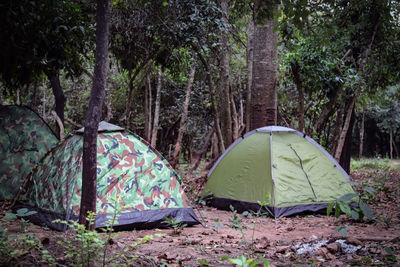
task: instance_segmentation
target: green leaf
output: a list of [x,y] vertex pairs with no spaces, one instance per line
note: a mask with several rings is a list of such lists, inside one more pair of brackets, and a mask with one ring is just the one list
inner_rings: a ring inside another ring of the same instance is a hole
[[372,209],[365,203],[364,202],[360,202],[360,208],[363,213],[368,219],[372,219],[374,213]]
[[354,210],[353,211],[352,209],[351,214],[352,219],[357,220],[361,219],[360,218],[360,216],[358,212]]
[[346,194],[339,198],[338,201],[348,202],[354,198],[358,197],[358,194],[352,193],[348,193],[350,194]]
[[335,205],[335,202],[336,201],[332,202],[328,205],[327,210],[327,215],[328,217],[331,213],[334,205]]
[[335,206],[335,216],[337,219],[340,215],[341,211],[339,204],[338,206],[338,202]]
[[350,217],[352,216],[351,211],[351,210],[350,206],[346,203],[342,201],[338,201],[338,205],[339,204],[341,210]]

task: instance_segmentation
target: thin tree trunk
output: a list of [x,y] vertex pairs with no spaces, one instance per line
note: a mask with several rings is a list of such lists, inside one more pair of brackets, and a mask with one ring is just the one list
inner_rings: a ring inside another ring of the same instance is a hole
[[[59,70],[55,70],[55,71],[48,72],[47,75],[50,81],[51,86],[55,99],[55,110],[58,116],[62,123],[63,125],[64,123],[64,111],[66,100],[66,98],[63,92],[60,81],[59,76]],[[60,137],[60,128],[57,123],[57,127],[56,134],[59,139]]]
[[255,129],[260,127],[277,124],[277,103],[276,80],[276,75],[277,67],[276,63],[277,49],[277,35],[274,31],[275,24],[274,20],[269,20],[265,26],[256,26],[254,34],[253,74],[251,102],[251,129]]
[[212,109],[213,107],[214,122],[216,132],[218,140],[218,144],[220,152],[222,154],[225,150],[224,141],[222,133],[220,126],[220,122],[218,114],[218,110],[216,104],[216,96],[214,87],[211,75],[211,70],[209,65],[200,52],[200,49],[199,44],[195,44],[197,45],[193,45],[193,46],[206,71],[207,83],[208,83],[211,99]]
[[360,136],[359,153],[359,158],[362,158],[363,152],[364,135],[365,118],[365,112],[363,109],[362,114],[362,118],[360,128]]
[[[229,40],[228,36],[226,32],[221,32],[221,44],[222,50],[220,54],[220,63],[221,69],[219,97],[220,114],[221,116],[220,120],[221,122],[221,130],[223,133],[224,147],[228,147],[232,142],[232,137],[233,135],[232,126],[231,103],[229,90],[230,92],[230,73],[229,60],[230,56],[229,45]],[[220,5],[223,12],[222,23],[228,23],[228,19],[229,9],[228,0],[221,0]]]
[[181,148],[181,144],[183,137],[184,132],[185,130],[186,122],[188,114],[189,105],[191,90],[194,79],[195,73],[195,67],[194,63],[191,67],[189,77],[188,83],[186,89],[185,101],[181,118],[180,122],[180,126],[178,131],[178,135],[174,150],[173,156],[172,167],[175,168],[178,163],[179,159],[179,156]]
[[59,129],[59,140],[62,141],[64,140],[64,126],[60,119],[55,111],[50,112],[52,113],[53,117],[54,117]]
[[337,145],[340,135],[340,133],[342,122],[343,111],[344,107],[340,105],[339,106],[337,110],[336,120],[334,132],[334,135],[332,143],[331,151],[331,155],[335,155],[337,147]]
[[156,98],[154,115],[154,119],[152,133],[151,142],[151,146],[155,148],[156,147],[157,139],[157,134],[159,121],[160,105],[161,98],[162,74],[161,65],[158,70],[158,80],[156,94]]
[[231,106],[232,122],[232,134],[233,140],[236,140],[238,138],[239,134],[240,127],[239,120],[237,112],[236,105],[234,99],[232,90],[231,89],[229,93]]
[[392,142],[394,150],[396,154],[396,158],[400,157],[399,156],[399,152],[396,144],[393,138],[392,141]]
[[206,138],[198,157],[192,166],[189,172],[190,175],[197,169],[201,161],[201,160],[206,154],[214,133],[216,127],[212,126]]
[[246,95],[246,132],[250,132],[251,111],[251,103],[253,72],[253,48],[254,22],[252,19],[249,25],[248,43],[247,46],[247,74]]
[[302,83],[299,72],[300,68],[299,64],[297,62],[292,64],[291,63],[291,68],[294,80],[298,93],[298,129],[300,132],[304,132],[305,123],[304,118],[305,113],[304,104],[304,95]]
[[83,159],[82,182],[82,188],[79,219],[79,223],[83,224],[89,229],[94,230],[96,225],[89,225],[86,219],[89,212],[96,213],[96,207],[97,163],[97,141],[98,127],[100,119],[101,111],[105,95],[105,89],[107,77],[108,53],[108,40],[109,30],[108,26],[109,16],[109,0],[97,0],[96,25],[96,48],[95,53],[94,76],[89,104],[88,110],[85,121],[85,126],[83,142]]
[[150,75],[148,74],[146,75],[145,94],[144,114],[145,120],[145,139],[147,140],[151,140],[151,84]]
[[131,105],[131,104],[133,101],[133,96],[134,82],[136,78],[143,68],[146,66],[150,59],[148,58],[146,58],[136,69],[132,76],[130,78],[129,85],[129,89],[128,96],[125,109],[126,118],[125,119],[125,125],[126,129],[129,129],[130,125]]
[[345,140],[340,159],[339,163],[345,171],[349,174],[350,174],[350,168],[352,141],[352,135],[355,119],[355,109],[353,106],[353,111],[350,120],[349,128],[346,135]]
[[390,142],[389,140],[390,146],[390,159],[393,159],[393,133],[391,129],[389,132],[389,136]]
[[352,98],[351,102],[347,111],[347,112],[344,125],[340,135],[338,144],[335,155],[335,159],[339,162],[341,157],[341,155],[343,148],[346,136],[350,126],[350,121],[352,116],[353,110],[355,103],[356,99],[356,95],[355,94]]
[[322,110],[319,115],[317,121],[315,122],[313,127],[314,131],[308,133],[311,137],[316,133],[322,132],[321,131],[323,127],[326,123],[328,119],[334,112],[334,108],[338,98],[342,92],[342,88],[340,87],[339,87],[334,96],[330,98],[328,102],[324,105]]

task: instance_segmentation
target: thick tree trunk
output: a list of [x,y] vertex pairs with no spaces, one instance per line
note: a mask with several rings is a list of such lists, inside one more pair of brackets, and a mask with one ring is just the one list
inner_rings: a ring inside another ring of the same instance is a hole
[[148,74],[146,75],[145,94],[145,105],[144,109],[145,123],[145,139],[147,140],[151,140],[151,134],[152,108],[152,99],[151,84],[150,75]]
[[277,50],[277,35],[274,31],[275,21],[270,19],[265,26],[256,26],[254,34],[253,71],[251,105],[251,129],[255,129],[260,127],[277,124],[277,103],[276,80],[276,76],[277,66],[276,62]]
[[246,132],[250,132],[251,111],[251,103],[253,72],[253,48],[254,26],[254,22],[255,21],[251,20],[248,31],[249,31],[248,35],[247,54],[247,69],[246,100]]
[[304,95],[302,83],[299,72],[300,68],[299,64],[297,62],[293,64],[292,63],[291,68],[292,72],[294,81],[298,92],[298,129],[300,132],[304,132],[305,123],[304,118],[305,113],[304,104]]
[[178,163],[179,159],[179,156],[181,148],[181,144],[183,137],[184,132],[185,130],[186,122],[188,114],[189,105],[191,90],[194,79],[195,73],[195,68],[194,63],[191,67],[190,71],[189,78],[186,90],[185,101],[181,118],[180,122],[180,126],[178,131],[178,135],[174,150],[172,165],[174,169]]
[[160,106],[161,96],[162,78],[162,74],[161,65],[158,70],[158,81],[157,85],[155,107],[154,116],[154,120],[153,124],[151,142],[151,146],[155,148],[156,146],[157,140],[157,136],[159,121]]
[[[229,40],[227,32],[222,32],[221,36],[222,50],[220,54],[220,64],[221,68],[219,98],[221,128],[222,134],[223,132],[224,147],[228,147],[232,142],[233,131],[232,130],[231,102],[229,93],[230,89],[230,71],[229,60],[230,56],[229,45]],[[228,0],[221,0],[220,4],[221,8],[224,13],[222,17],[222,23],[228,23],[228,15],[229,13]]]
[[109,30],[108,26],[109,16],[109,0],[97,0],[96,25],[96,46],[95,55],[94,76],[89,104],[88,110],[85,121],[85,125],[83,145],[83,159],[82,182],[82,188],[80,210],[79,223],[84,224],[87,228],[94,229],[96,225],[89,225],[86,219],[89,212],[96,213],[96,202],[97,198],[96,194],[97,176],[97,142],[98,126],[100,119],[101,111],[105,95],[105,89],[107,77],[108,53],[108,40]]
[[363,152],[364,135],[365,117],[365,112],[363,109],[362,114],[362,118],[360,128],[360,136],[359,153],[359,158],[362,158]]
[[[51,86],[55,99],[55,110],[58,116],[62,123],[63,125],[64,123],[64,112],[66,100],[66,98],[63,92],[60,81],[59,76],[59,70],[55,70],[55,71],[48,72],[47,75],[50,81]],[[59,139],[60,137],[60,128],[57,123],[57,127],[56,134]]]
[[348,108],[344,124],[339,138],[338,145],[336,149],[335,155],[335,159],[339,162],[341,157],[341,155],[347,134],[348,131],[350,127],[350,123],[352,116],[356,99],[356,95],[354,95],[351,100],[350,104]]

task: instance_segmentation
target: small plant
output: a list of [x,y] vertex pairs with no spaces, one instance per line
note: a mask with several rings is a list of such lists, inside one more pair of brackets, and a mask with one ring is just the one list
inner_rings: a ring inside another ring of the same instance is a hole
[[248,259],[243,255],[241,255],[237,257],[239,258],[228,258],[229,261],[234,264],[238,266],[245,267],[253,267],[258,265],[261,264],[266,267],[271,267],[271,265],[266,259],[262,257],[260,259],[248,258]]
[[[329,216],[335,208],[335,212],[334,214],[337,219],[340,215],[342,211],[344,213],[350,218],[360,221],[365,217],[368,219],[372,219],[373,215],[373,211],[370,207],[365,201],[366,200],[373,196],[374,191],[368,187],[364,190],[362,196],[354,193],[347,194],[332,202],[328,205],[327,210],[327,214]],[[358,202],[353,202],[354,199],[358,199]],[[355,203],[352,206],[351,203]]]
[[350,231],[351,229],[351,227],[350,226],[345,224],[346,225],[339,225],[335,230],[335,232],[340,232],[343,237],[346,237],[349,229]]
[[[102,259],[100,252],[104,246],[106,242],[103,240],[98,232],[86,229],[85,225],[80,224],[72,220],[68,222],[63,220],[59,220],[52,221],[55,223],[61,223],[66,225],[75,232],[75,237],[71,240],[66,237],[59,241],[57,243],[63,247],[66,251],[65,258],[71,261],[71,266],[87,266],[97,259]],[[87,218],[89,226],[95,224],[95,215],[93,212],[89,212]]]
[[165,222],[162,223],[168,224],[171,228],[172,226],[174,234],[178,234],[183,228],[187,226],[187,224],[181,222],[183,221],[179,218],[176,218],[172,219],[165,216],[164,215]]
[[231,205],[230,204],[230,209],[232,214],[229,220],[230,222],[230,226],[231,228],[239,230],[241,233],[244,228],[245,230],[245,228],[242,224],[242,218],[240,218],[237,212],[233,206]]
[[252,211],[250,211],[254,216],[259,217],[265,218],[269,217],[269,215],[268,211],[266,211],[264,207],[267,205],[270,199],[270,198],[269,194],[266,194],[265,198],[266,198],[265,200],[261,202],[262,201],[257,201],[260,207],[259,208],[256,212]]

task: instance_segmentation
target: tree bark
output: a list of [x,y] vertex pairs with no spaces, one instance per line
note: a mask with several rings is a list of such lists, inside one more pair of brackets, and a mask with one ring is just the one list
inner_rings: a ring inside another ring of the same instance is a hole
[[359,159],[362,158],[363,152],[364,135],[365,117],[365,112],[363,109],[362,114],[362,118],[360,128],[360,136],[359,153]]
[[82,190],[80,208],[79,223],[83,224],[89,229],[94,230],[96,225],[90,225],[86,219],[89,212],[96,213],[96,202],[97,198],[96,194],[97,176],[97,141],[98,127],[100,119],[101,111],[105,95],[105,89],[107,77],[108,53],[108,40],[109,30],[108,26],[109,16],[109,0],[97,0],[96,23],[96,48],[95,53],[94,76],[88,110],[85,121],[85,126],[83,142],[83,159],[82,182]]
[[151,140],[151,122],[152,118],[151,114],[152,110],[151,106],[152,102],[151,88],[151,84],[150,75],[148,74],[146,75],[145,94],[145,105],[144,109],[145,123],[145,136],[146,140]]
[[300,68],[299,64],[297,62],[292,64],[291,63],[291,68],[293,76],[294,81],[298,92],[298,129],[300,132],[304,132],[305,123],[304,118],[305,113],[304,104],[304,95],[302,83],[299,72]]
[[352,134],[355,120],[355,116],[354,107],[353,108],[352,115],[351,115],[349,128],[346,134],[345,140],[340,159],[339,163],[345,171],[349,174],[350,172],[351,153],[352,141]]
[[255,129],[260,127],[277,124],[277,103],[276,80],[276,76],[277,66],[276,62],[277,50],[277,35],[274,31],[275,24],[274,20],[269,20],[266,25],[262,26],[257,25],[255,28],[254,37],[253,72],[252,86],[251,105],[251,129]]
[[342,131],[341,132],[335,154],[335,158],[339,163],[341,156],[341,155],[345,141],[346,136],[348,131],[350,127],[350,122],[352,115],[356,99],[356,95],[354,95],[351,100],[350,104],[348,108],[345,120]]
[[313,127],[314,131],[309,133],[308,133],[311,137],[316,133],[321,132],[321,131],[323,127],[326,123],[328,119],[334,112],[334,108],[338,98],[340,95],[342,91],[342,87],[339,87],[334,96],[330,98],[328,102],[324,105],[322,110],[318,117],[317,121],[315,122]]
[[246,132],[250,132],[251,111],[251,98],[253,74],[253,48],[254,22],[252,19],[249,24],[249,28],[247,50],[247,69],[246,100]]
[[232,135],[233,141],[237,139],[239,135],[239,131],[240,127],[239,120],[237,112],[236,104],[235,103],[232,90],[230,90],[229,95],[231,105],[232,123]]
[[340,105],[339,106],[337,110],[336,120],[334,132],[332,145],[331,150],[331,155],[335,155],[337,147],[338,139],[339,141],[341,127],[342,123],[342,119],[344,107]]
[[161,65],[158,70],[158,80],[156,94],[155,108],[154,115],[154,119],[152,133],[151,142],[151,146],[155,148],[156,147],[157,139],[157,134],[159,121],[160,105],[161,98],[162,74]]
[[[61,120],[62,124],[64,124],[64,112],[66,100],[66,98],[63,92],[60,81],[59,76],[59,70],[54,70],[47,73],[48,78],[49,78],[53,94],[54,94],[55,100],[55,111],[60,120]],[[59,139],[60,137],[60,128],[57,123],[56,134]]]
[[[221,68],[219,98],[221,129],[223,133],[224,147],[228,147],[232,142],[233,131],[232,130],[231,102],[229,94],[230,88],[229,89],[230,83],[230,74],[229,59],[230,55],[228,34],[226,32],[222,32],[221,35],[222,50],[220,54],[220,64]],[[223,12],[222,23],[228,23],[228,15],[229,13],[228,0],[221,0],[220,5]]]
[[181,144],[183,137],[184,132],[185,130],[186,122],[188,114],[189,105],[191,90],[194,79],[195,73],[195,67],[194,63],[191,67],[189,77],[188,83],[186,88],[186,92],[184,105],[180,122],[180,126],[178,131],[178,135],[174,150],[173,156],[172,167],[175,168],[178,163],[179,159],[179,156],[181,148]]

